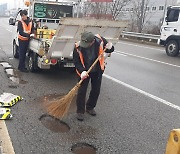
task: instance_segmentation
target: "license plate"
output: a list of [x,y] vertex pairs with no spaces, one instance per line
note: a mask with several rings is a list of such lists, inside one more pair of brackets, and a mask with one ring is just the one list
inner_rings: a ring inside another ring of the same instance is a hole
[[63,67],[75,67],[74,63],[67,63],[63,65],[65,66]]

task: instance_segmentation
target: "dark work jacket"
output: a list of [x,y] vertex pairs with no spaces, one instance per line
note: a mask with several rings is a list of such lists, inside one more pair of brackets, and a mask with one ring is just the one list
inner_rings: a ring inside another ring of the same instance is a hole
[[[18,21],[17,33],[18,31],[20,35],[26,37],[30,37],[30,34],[24,32],[23,28],[22,23],[21,21]],[[27,20],[23,21],[26,23],[27,26],[30,22],[31,20],[28,16]],[[31,33],[33,33],[34,29],[34,27],[33,29],[34,25],[32,22],[32,26]]]
[[[81,51],[83,56],[85,67],[85,69],[83,66],[80,60],[79,53],[77,51],[76,47],[74,47],[73,56],[73,58],[75,66],[79,73],[82,73],[83,71],[87,71],[90,67],[94,61],[95,61],[99,54],[99,48],[101,41],[99,38],[95,37],[95,41],[93,45],[91,47],[87,48],[78,47],[79,51]],[[90,72],[101,72],[103,73],[100,67],[100,65],[99,60],[98,62],[95,66],[93,70]],[[107,53],[110,53],[114,51],[114,46],[111,46],[113,47],[109,50],[104,51]],[[106,39],[102,37],[101,37],[104,43],[104,49],[106,45],[108,43]]]

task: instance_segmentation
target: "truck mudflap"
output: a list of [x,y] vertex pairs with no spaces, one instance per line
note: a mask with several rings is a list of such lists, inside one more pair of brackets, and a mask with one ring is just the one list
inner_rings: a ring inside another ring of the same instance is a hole
[[165,46],[165,41],[160,39],[158,39],[157,44],[163,46]]

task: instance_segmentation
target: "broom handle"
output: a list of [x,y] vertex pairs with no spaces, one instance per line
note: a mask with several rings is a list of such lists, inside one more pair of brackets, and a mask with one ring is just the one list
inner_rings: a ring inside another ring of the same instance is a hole
[[[95,61],[93,63],[89,69],[88,69],[87,73],[88,75],[97,63],[99,60],[103,55],[106,50],[106,47],[103,51],[103,53],[99,55]],[[78,82],[79,86],[83,81],[82,79]]]

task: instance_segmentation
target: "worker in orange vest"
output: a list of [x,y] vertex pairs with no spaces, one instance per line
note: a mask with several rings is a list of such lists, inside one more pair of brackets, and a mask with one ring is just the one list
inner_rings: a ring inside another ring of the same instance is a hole
[[19,71],[24,72],[28,72],[27,68],[25,67],[26,53],[28,48],[30,37],[34,37],[33,30],[34,32],[33,24],[32,20],[26,15],[28,14],[26,10],[22,10],[20,13],[21,19],[18,23],[18,29],[17,27],[18,34],[19,50],[19,65],[18,67]]
[[[89,74],[87,74],[87,71],[96,59],[100,54],[103,54],[105,48],[106,48],[105,53],[110,53],[114,51],[114,47],[111,42],[107,42],[107,40],[99,35],[95,35],[91,32],[86,32],[82,33],[80,42],[75,43],[75,45],[73,53],[73,58],[76,69],[76,71],[78,75],[78,79],[80,80],[82,79],[83,81],[78,91],[76,102],[77,106],[77,118],[80,122],[84,120],[84,116],[85,110],[89,114],[96,117],[96,113],[94,109],[96,106],[97,102],[100,92],[102,77],[105,67],[104,57],[101,58]],[[85,99],[88,85],[88,84],[90,80],[91,78],[91,89],[87,103]]]

